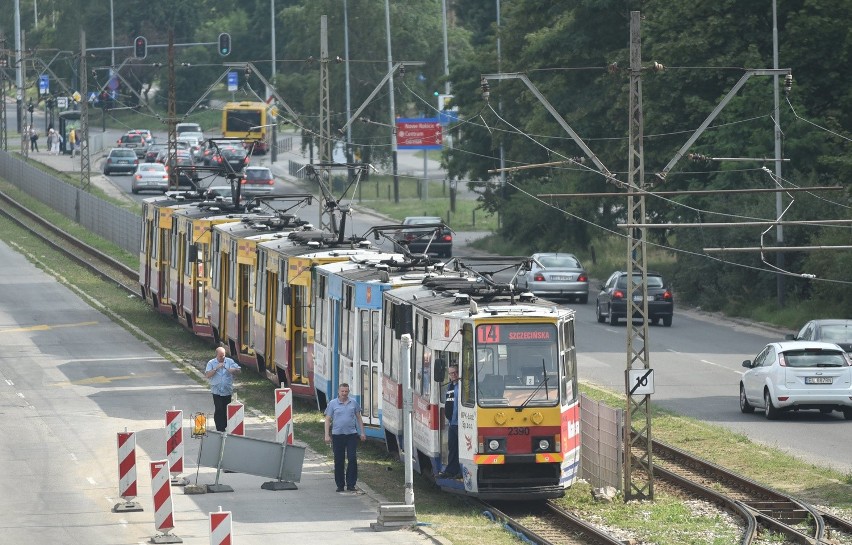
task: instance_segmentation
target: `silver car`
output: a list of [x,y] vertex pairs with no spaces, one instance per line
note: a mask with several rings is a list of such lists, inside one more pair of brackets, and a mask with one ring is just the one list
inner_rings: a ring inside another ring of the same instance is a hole
[[589,288],[589,280],[587,272],[575,255],[568,253],[536,253],[531,256],[532,262],[531,269],[520,275],[518,281],[518,286],[538,296],[548,299],[573,299],[584,305],[588,302]]
[[761,407],[767,419],[776,420],[783,411],[816,410],[826,414],[836,410],[842,412],[846,420],[852,420],[852,364],[843,349],[834,343],[803,341],[768,343],[753,360],[745,360],[742,364],[746,369],[740,382],[739,401],[741,412],[750,413]]
[[140,163],[133,174],[132,184],[131,189],[132,193],[136,194],[143,190],[155,190],[165,193],[168,188],[168,173],[164,165],[160,163]]

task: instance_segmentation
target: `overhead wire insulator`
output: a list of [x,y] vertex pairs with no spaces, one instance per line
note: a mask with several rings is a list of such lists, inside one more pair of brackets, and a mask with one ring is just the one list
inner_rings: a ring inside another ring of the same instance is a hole
[[610,74],[614,74],[618,72],[619,70],[618,64],[616,60],[615,62],[613,62],[607,66],[607,70]]
[[793,82],[793,79],[792,74],[788,73],[785,77],[784,84],[784,89],[785,95],[789,95],[791,91]]
[[665,66],[662,64],[655,61],[652,66],[652,70],[656,72],[661,72],[665,70]]
[[482,96],[484,100],[488,101],[490,97],[490,86],[488,81],[486,78],[482,78],[481,81],[481,86]]

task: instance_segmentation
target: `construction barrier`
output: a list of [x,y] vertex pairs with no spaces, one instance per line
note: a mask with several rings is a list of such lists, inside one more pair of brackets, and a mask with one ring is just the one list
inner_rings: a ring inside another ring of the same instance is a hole
[[171,484],[182,486],[186,484],[186,480],[179,477],[184,470],[183,418],[182,411],[174,409],[166,411],[165,420],[167,461],[168,459],[171,476]]
[[119,496],[125,501],[114,506],[113,512],[122,512],[143,511],[141,505],[131,500],[137,496],[137,484],[136,461],[135,453],[136,441],[134,432],[128,432],[126,431],[117,433],[118,470],[119,478]]
[[237,402],[232,402],[227,405],[227,422],[226,433],[234,435],[244,436],[244,404]]
[[213,512],[209,513],[210,545],[232,545],[232,516],[230,511],[222,511],[220,506],[218,512]]
[[171,494],[169,464],[168,460],[150,461],[151,479],[151,488],[154,502],[155,516],[155,530],[164,532],[151,538],[151,543],[176,543],[183,542],[180,538],[169,533],[174,527],[174,518]]
[[281,443],[285,442],[289,445],[293,445],[293,430],[292,391],[288,388],[279,388],[275,390],[275,408],[277,429],[276,436],[276,441]]

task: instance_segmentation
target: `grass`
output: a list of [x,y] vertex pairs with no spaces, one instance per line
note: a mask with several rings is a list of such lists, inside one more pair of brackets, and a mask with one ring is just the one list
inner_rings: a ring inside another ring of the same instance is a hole
[[[798,496],[817,505],[831,506],[845,510],[847,518],[852,518],[852,475],[813,465],[771,448],[750,442],[747,437],[722,428],[653,408],[653,433],[655,438],[678,446],[763,483]],[[679,496],[658,485],[653,502],[623,502],[620,497],[610,504],[592,500],[590,485],[580,482],[570,489],[561,504],[609,527],[622,528],[625,536],[660,545],[679,545],[696,543],[728,544],[737,542],[738,532],[714,514],[708,515],[692,502],[683,502]],[[172,319],[156,313],[137,297],[128,297],[126,292],[100,280],[4,219],[0,219],[0,238],[37,257],[39,265],[63,273],[60,280],[86,293],[169,349],[174,356],[163,354],[179,365],[201,368],[212,355],[212,346],[185,332]],[[415,474],[414,485],[418,520],[457,545],[488,543],[503,545],[518,543],[515,539],[482,516],[476,505],[468,500],[438,491],[425,479]],[[390,501],[404,501],[403,465],[380,444],[368,443],[359,450],[359,479]],[[322,419],[314,404],[297,400],[294,407],[295,436],[318,452],[331,455],[322,438]],[[274,417],[272,384],[254,373],[246,372],[238,380],[238,396],[246,405],[270,418]],[[617,408],[624,405],[624,396],[583,384],[580,390]],[[54,220],[68,230],[83,230],[52,214]],[[44,214],[46,207],[37,202],[27,202],[30,207]],[[79,236],[95,244],[95,238],[80,231]],[[123,260],[133,263],[136,257],[124,255]],[[5,182],[0,187],[13,192]]]

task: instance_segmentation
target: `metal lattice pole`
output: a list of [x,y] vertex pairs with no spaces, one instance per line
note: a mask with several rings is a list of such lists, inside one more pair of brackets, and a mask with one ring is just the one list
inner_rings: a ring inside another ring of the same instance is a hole
[[81,156],[81,166],[80,181],[81,185],[84,189],[88,189],[91,177],[90,164],[89,133],[88,102],[87,77],[86,52],[85,31],[81,28],[80,42],[81,46],[80,73],[80,133],[77,139],[77,143],[79,147]]
[[[329,164],[333,161],[330,123],[328,65],[328,39],[327,16],[323,15],[321,19],[320,46],[320,102],[319,125],[319,164]],[[320,201],[320,225],[322,229],[333,230],[333,219],[330,211]],[[318,175],[325,178],[328,182],[329,187],[331,187],[331,169],[319,169]]]
[[[645,197],[643,193],[635,195],[646,187],[644,179],[642,100],[641,83],[641,51],[640,12],[632,11],[630,22],[629,128],[629,155],[627,217],[627,239],[628,243],[627,268],[626,312],[627,344],[627,368],[625,375],[627,406],[625,425],[625,501],[632,499],[653,499],[653,474],[651,438],[650,394],[635,395],[635,385],[630,378],[632,370],[642,370],[646,373],[650,372],[648,342],[648,317],[646,253],[646,229],[633,226],[645,223]],[[641,324],[635,326],[633,318],[637,313],[641,318]],[[634,282],[634,274],[641,278],[641,287]],[[634,300],[634,295],[641,292],[641,302]]]
[[176,95],[174,45],[174,30],[170,28],[168,34],[168,86],[167,125],[167,161],[169,177],[168,187],[174,190],[179,189],[179,184],[177,164],[177,158],[176,125],[177,121],[176,114]]

